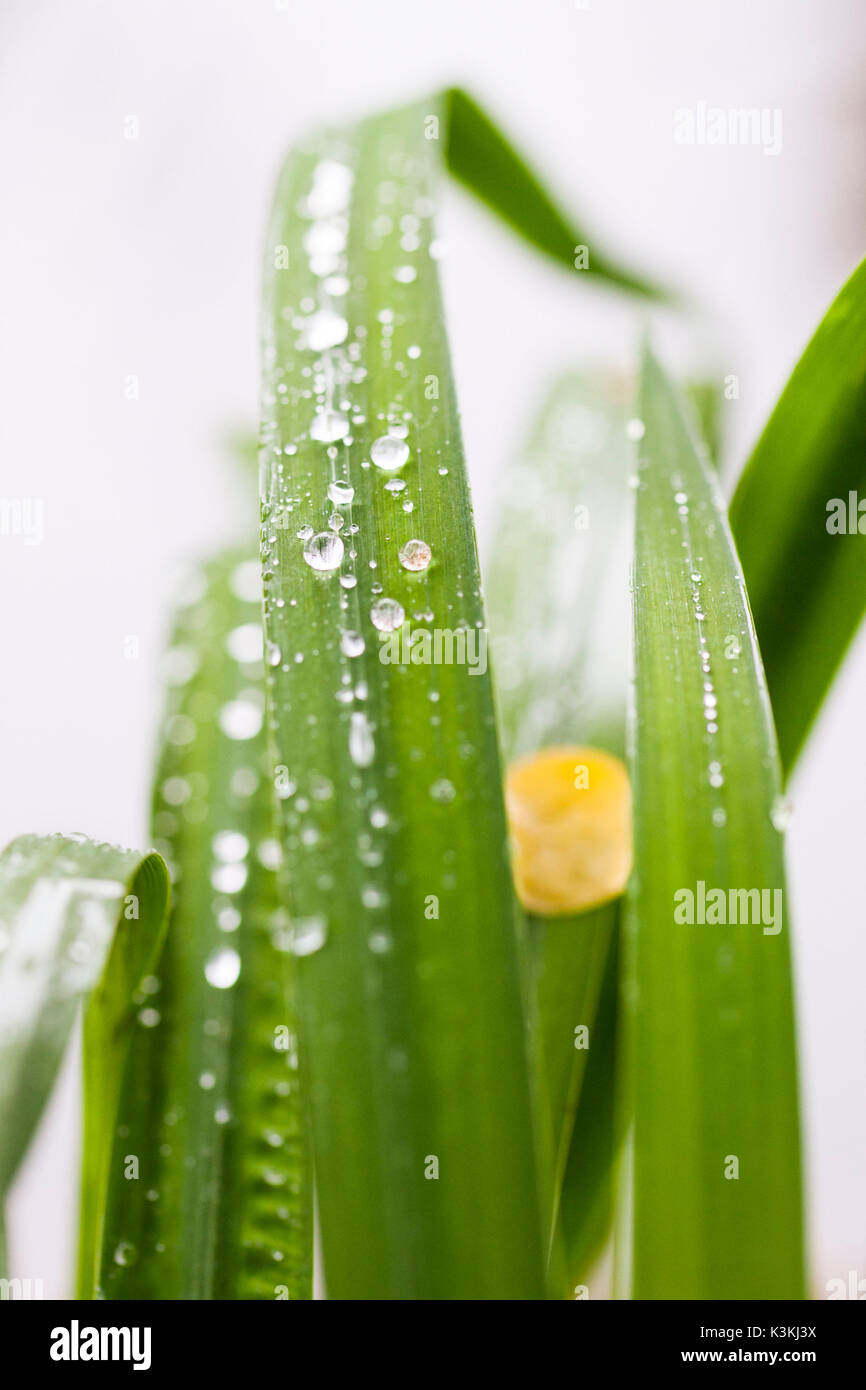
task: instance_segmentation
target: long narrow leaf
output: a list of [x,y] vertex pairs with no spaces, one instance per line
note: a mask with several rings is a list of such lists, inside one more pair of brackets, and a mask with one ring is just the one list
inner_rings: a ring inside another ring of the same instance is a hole
[[289,274],[270,253],[267,277],[263,514],[268,669],[271,685],[300,1006],[302,1060],[308,1064],[325,1274],[331,1298],[537,1298],[543,1290],[537,1183],[513,901],[473,528],[431,236],[437,142],[425,139],[426,108],[415,106],[318,139],[289,159],[281,179],[268,247],[286,247]]
[[863,537],[866,524],[866,260],[840,291],[797,365],[741,477],[731,505],[731,525],[742,562],[771,697],[783,768],[791,769],[866,608],[866,568]]
[[504,134],[469,95],[456,87],[444,93],[447,116],[445,160],[451,173],[536,248],[573,272],[575,268],[619,288],[651,298],[663,298],[663,291],[598,252],[595,244],[556,204]]
[[[299,1086],[287,940],[277,883],[280,852],[274,833],[274,790],[264,728],[263,646],[258,562],[238,553],[212,562],[200,577],[201,593],[180,614],[166,666],[171,688],[154,801],[153,830],[173,869],[174,899],[164,952],[142,995],[120,1109],[96,1284],[105,1298],[276,1299],[311,1298],[312,1188]],[[99,1106],[96,1087],[88,1089],[88,1107]]]
[[670,386],[653,357],[645,355],[640,409],[644,424],[637,500],[634,588],[635,693],[631,765],[635,800],[635,870],[630,891],[623,984],[628,1036],[624,1100],[633,1124],[625,1206],[631,1220],[630,1241],[621,1247],[620,1288],[639,1298],[802,1298],[803,1270],[796,1061],[783,857],[780,776],[770,708],[740,571],[715,480],[698,454]]
[[101,1135],[92,1148],[87,1180],[96,1199],[104,1181],[105,1137],[112,1127],[129,1026],[133,992],[155,954],[164,925],[169,881],[161,858],[77,837],[55,836],[24,836],[11,843],[0,857],[0,1054],[0,1197],[5,1195],[34,1130],[51,1089],[82,1001],[88,1002],[86,1026],[99,1034],[103,1047],[99,1063]]
[[[497,692],[505,752],[511,759],[548,745],[579,744],[600,746],[621,756],[624,752],[629,617],[627,583],[631,528],[630,452],[627,437],[629,387],[615,376],[599,373],[562,378],[546,401],[525,452],[505,474],[502,509],[491,553],[488,588],[496,657]],[[580,1095],[583,1069],[596,1044],[594,1024],[598,995],[618,908],[614,902],[574,916],[531,919],[533,953],[537,975],[538,1055],[553,1124],[554,1220]]]

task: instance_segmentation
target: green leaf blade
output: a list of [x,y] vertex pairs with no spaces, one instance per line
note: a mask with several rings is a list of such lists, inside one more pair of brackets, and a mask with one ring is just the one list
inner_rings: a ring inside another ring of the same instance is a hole
[[[740,479],[731,506],[731,524],[746,579],[772,701],[782,761],[786,773],[793,765],[866,608],[866,576],[857,504],[866,487],[866,265],[863,261],[842,289],[801,357]],[[847,529],[839,535],[830,531],[829,504],[836,498],[843,506]],[[854,531],[850,529],[849,494],[854,494]]]
[[[376,628],[372,613],[385,598],[397,602],[424,644],[440,633],[478,634],[484,623],[470,505],[429,221],[439,169],[436,142],[424,139],[425,105],[325,136],[288,160],[278,193],[269,245],[287,247],[290,275],[269,264],[266,281],[266,372],[262,462],[266,620],[278,776],[283,771],[282,827],[297,955],[302,1054],[308,1066],[325,1273],[329,1296],[337,1298],[517,1298],[543,1296],[541,1243],[516,931],[489,674],[483,662],[406,659],[400,633]],[[340,571],[318,572],[303,558],[309,532],[326,535],[332,513],[342,515]],[[328,348],[308,347],[310,307],[344,317],[346,338]],[[407,439],[408,461],[389,475],[372,463],[373,443],[394,428]],[[326,217],[314,189],[326,187],[335,165],[350,172],[353,192],[339,211]],[[334,303],[315,250],[343,231],[348,249],[335,253],[334,272],[348,283]],[[423,572],[404,569],[398,552],[412,538],[428,543],[433,559]],[[330,445],[309,432],[325,410],[341,412],[348,426]],[[328,497],[334,483],[354,488],[351,504]]]
[[95,1139],[85,1165],[84,1239],[93,1240],[92,1202],[97,1206],[105,1178],[105,1126],[112,1126],[135,986],[156,953],[163,929],[168,898],[168,877],[161,858],[87,840],[85,836],[27,836],[15,840],[0,856],[0,909],[3,919],[4,950],[0,953],[0,1015],[4,1026],[0,1042],[0,1195],[7,1191],[50,1093],[80,1006],[87,1004],[85,1027],[96,1029],[105,1045],[99,1063],[99,1103],[104,1127]]
[[587,248],[589,255],[585,273],[619,289],[653,299],[666,298],[665,293],[623,267],[595,252],[595,243],[560,210],[531,169],[503,133],[467,92],[453,87],[445,92],[446,128],[445,160],[450,173],[528,242],[575,275],[578,248]]
[[175,874],[174,901],[163,953],[141,998],[120,1107],[96,1286],[109,1299],[309,1299],[312,1295],[312,1181],[300,1089],[289,955],[277,876],[280,858],[274,827],[272,770],[265,736],[259,564],[240,551],[209,563],[199,577],[201,591],[179,615],[167,664],[171,687],[153,806],[153,831]]
[[[787,916],[785,911],[782,837],[776,825],[780,780],[770,709],[741,575],[718,490],[695,448],[672,390],[654,359],[646,354],[640,407],[645,425],[637,502],[634,589],[635,663],[632,769],[635,804],[635,872],[629,897],[623,986],[628,1038],[624,1103],[633,1123],[629,1179],[633,1245],[623,1284],[638,1298],[802,1298],[803,1275],[797,1078]],[[731,923],[730,890],[778,893],[761,904],[760,922]],[[701,885],[726,893],[725,923],[699,923]],[[674,919],[684,890],[693,895],[694,922]]]

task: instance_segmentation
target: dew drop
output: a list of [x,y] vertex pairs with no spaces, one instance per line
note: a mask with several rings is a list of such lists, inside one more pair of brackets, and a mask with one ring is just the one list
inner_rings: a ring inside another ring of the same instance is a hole
[[793,806],[791,800],[780,795],[775,798],[771,809],[770,816],[774,828],[780,832],[784,832],[788,827],[791,821],[793,813]]
[[409,457],[409,448],[405,441],[389,434],[378,437],[373,443],[370,450],[370,457],[373,464],[384,471],[394,471],[404,466]]
[[253,663],[261,661],[263,653],[263,636],[261,626],[256,623],[248,623],[234,629],[228,634],[226,641],[227,650],[234,660],[240,663]]
[[357,711],[352,713],[350,717],[349,750],[350,758],[356,767],[366,767],[371,764],[375,755],[375,746],[372,731],[366,715],[363,711]]
[[297,957],[304,957],[314,954],[324,946],[327,938],[327,924],[325,918],[318,916],[299,919],[294,923],[290,936],[290,949],[292,954]]
[[404,544],[399,553],[399,561],[405,569],[415,572],[426,570],[429,565],[432,553],[429,545],[425,541],[418,539],[411,539]]
[[637,442],[643,438],[645,433],[645,424],[643,420],[639,418],[632,418],[627,422],[625,430],[626,436],[630,441]]
[[213,836],[212,847],[215,857],[223,863],[238,863],[246,857],[249,847],[248,838],[240,832],[232,830],[223,830],[218,832]]
[[227,989],[233,986],[239,977],[241,966],[241,959],[237,951],[230,947],[222,946],[217,948],[209,955],[205,964],[204,971],[207,982],[215,988]]
[[393,277],[398,283],[407,284],[414,282],[417,277],[417,271],[415,267],[411,265],[404,265],[393,268]]
[[430,788],[430,796],[437,802],[441,804],[447,804],[453,801],[456,795],[455,789],[452,783],[447,779],[443,778],[436,781]]
[[372,607],[370,616],[373,624],[379,631],[390,632],[402,627],[405,617],[405,610],[397,600],[386,597],[377,600]]
[[306,320],[303,330],[304,343],[308,348],[318,352],[335,347],[344,342],[348,333],[348,322],[343,316],[329,309],[320,309]]
[[341,538],[333,532],[329,531],[316,534],[309,538],[305,544],[303,554],[306,563],[316,571],[332,571],[338,568],[342,561],[344,553],[344,544]]
[[360,656],[365,651],[365,641],[362,635],[354,631],[344,631],[341,638],[341,649],[344,655],[351,658]]
[[346,416],[339,412],[327,409],[316,414],[310,426],[310,437],[317,441],[330,443],[343,439],[349,431],[349,422]]
[[256,736],[261,729],[263,720],[262,710],[255,704],[248,700],[240,699],[226,703],[219,711],[219,723],[222,730],[228,737],[237,740],[247,740]]
[[336,480],[331,482],[328,489],[328,497],[335,505],[347,505],[351,503],[354,497],[354,487],[346,482],[340,480]]

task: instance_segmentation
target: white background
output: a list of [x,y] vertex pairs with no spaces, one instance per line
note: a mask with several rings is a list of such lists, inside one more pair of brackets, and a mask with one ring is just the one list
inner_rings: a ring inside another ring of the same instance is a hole
[[[738,374],[742,398],[726,406],[728,479],[733,476],[816,321],[865,248],[866,8],[857,0],[591,0],[589,10],[568,0],[314,0],[6,1],[0,24],[0,129],[2,136],[0,496],[44,499],[44,544],[0,537],[2,788],[0,836],[76,829],[131,844],[145,843],[149,780],[160,695],[157,665],[172,575],[179,560],[214,549],[253,513],[225,444],[232,431],[254,429],[257,387],[258,251],[276,170],[287,145],[304,127],[416,96],[452,80],[469,85],[515,135],[598,245],[691,292],[702,310],[687,323],[657,322],[657,336],[671,364]],[[866,1067],[863,719],[866,641],[854,649],[798,774],[789,847],[799,977],[815,1290],[854,1267],[866,1276],[864,1071]],[[553,376],[571,364],[632,361],[639,323],[635,307],[538,261],[460,193],[446,203],[446,291],[468,453],[483,538],[494,513],[498,476]],[[43,1279],[50,1297],[68,1290],[77,1136],[74,1058],[13,1199],[14,1272]],[[783,149],[775,159],[754,148],[686,148],[673,143],[674,109],[698,103],[783,108]],[[140,377],[141,400],[124,399],[126,375]],[[139,117],[139,140],[123,138],[127,116]],[[129,635],[140,639],[140,660],[123,658]]]

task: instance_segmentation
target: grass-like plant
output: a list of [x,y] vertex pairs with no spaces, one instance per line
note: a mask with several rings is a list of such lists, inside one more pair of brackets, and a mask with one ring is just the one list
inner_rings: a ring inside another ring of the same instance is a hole
[[546,404],[525,454],[505,472],[501,521],[490,555],[488,628],[439,285],[435,212],[440,177],[449,171],[536,249],[567,268],[649,301],[661,293],[596,252],[497,128],[465,93],[456,91],[307,139],[285,163],[265,244],[259,563],[252,529],[199,570],[175,622],[148,856],[63,837],[17,839],[0,859],[0,1194],[7,1192],[46,1099],[77,1009],[84,1000],[85,1103],[79,1297],[310,1299],[315,1195],[327,1296],[339,1299],[523,1299],[575,1297],[615,1223],[617,1293],[637,1299],[806,1297],[802,1233],[796,1046],[783,856],[784,782],[862,615],[866,591],[856,534],[833,534],[826,509],[862,484],[866,353],[866,268],[857,270],[817,331],[744,471],[728,515],[699,421],[712,393],[676,389],[647,347],[638,374],[565,376]]

